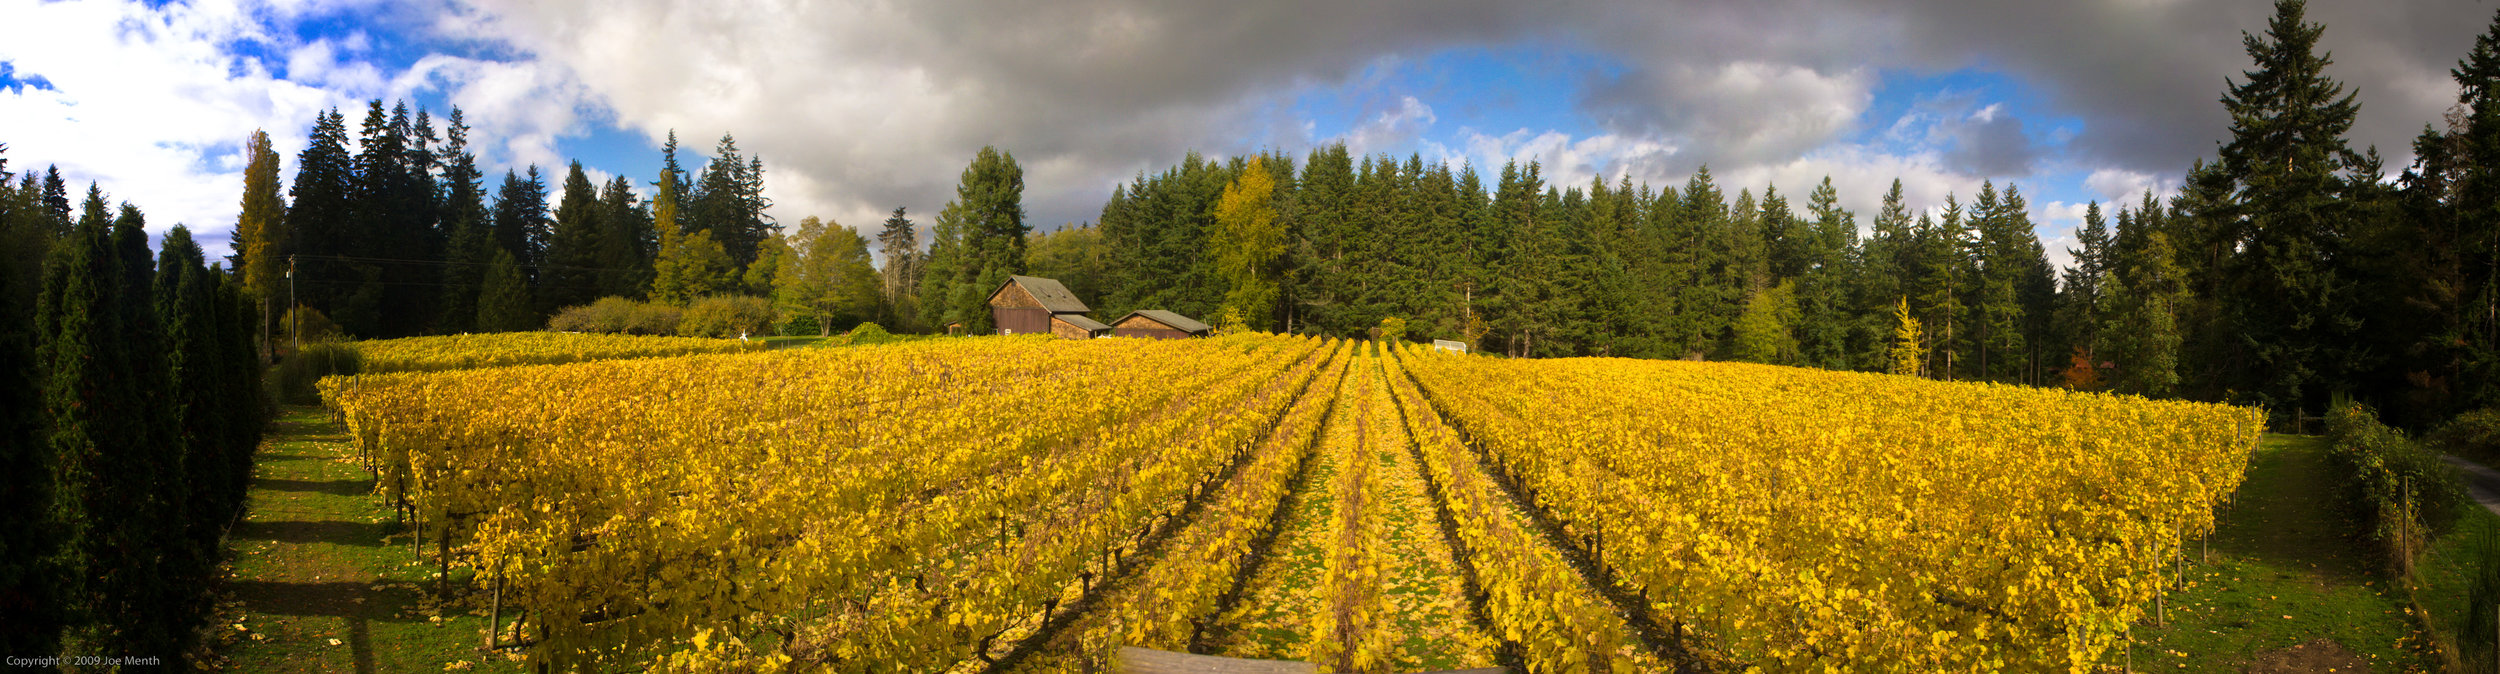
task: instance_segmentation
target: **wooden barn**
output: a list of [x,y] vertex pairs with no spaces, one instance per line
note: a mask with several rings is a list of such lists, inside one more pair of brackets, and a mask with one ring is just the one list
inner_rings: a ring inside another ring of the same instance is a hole
[[1117,336],[1165,339],[1177,339],[1206,336],[1211,333],[1211,327],[1199,321],[1165,310],[1147,309],[1135,311],[1113,323],[1112,334]]
[[1102,336],[1110,331],[1110,327],[1084,316],[1089,309],[1059,282],[1049,279],[1017,275],[1011,276],[989,295],[988,302],[998,334],[1025,334],[1050,333],[1069,338],[1082,339]]

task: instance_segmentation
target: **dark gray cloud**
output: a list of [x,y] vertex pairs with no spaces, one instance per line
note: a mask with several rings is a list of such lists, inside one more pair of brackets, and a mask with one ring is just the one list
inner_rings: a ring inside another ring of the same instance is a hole
[[[865,225],[898,203],[927,212],[945,199],[964,160],[985,143],[1012,149],[1028,168],[1028,201],[1037,223],[1089,219],[1112,183],[1170,164],[1190,148],[1217,154],[1311,143],[1284,103],[1306,88],[1352,86],[1367,66],[1455,47],[1530,43],[1600,53],[1626,69],[1591,85],[1576,105],[1616,140],[1566,139],[1552,146],[1638,148],[1640,166],[1768,167],[1797,164],[1866,126],[1893,123],[1863,116],[1884,71],[1932,73],[1971,68],[2007,73],[2038,91],[2048,113],[2082,119],[2083,129],[2056,156],[2024,139],[2024,120],[2008,115],[1962,124],[1951,142],[1935,147],[1944,171],[1979,176],[2023,175],[2053,161],[2081,169],[2171,174],[2213,149],[2227,124],[2215,99],[2247,65],[2239,33],[2262,30],[2270,3],[2131,0],[2033,3],[1986,0],[1810,0],[1520,3],[1495,0],[1424,2],[1082,0],[1047,3],[876,0],[783,4],[646,0],[529,2],[484,0],[448,26],[504,40],[595,97],[631,129],[703,139],[731,130],[775,167],[777,197],[788,209]],[[2448,104],[2447,69],[2489,21],[2492,6],[2464,0],[2420,0],[2400,3],[2321,2],[2311,14],[2329,24],[2325,45],[2338,60],[2331,73],[2361,92],[2365,110],[2352,138],[2402,160],[2405,141]],[[1869,169],[1904,165],[1892,158],[1865,162]]]

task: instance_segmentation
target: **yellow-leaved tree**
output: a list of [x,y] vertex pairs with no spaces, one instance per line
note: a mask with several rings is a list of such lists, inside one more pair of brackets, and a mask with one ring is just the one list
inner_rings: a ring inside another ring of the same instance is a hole
[[1899,375],[1926,376],[1925,363],[1926,349],[1924,345],[1921,322],[1910,314],[1905,297],[1897,302],[1894,314],[1898,322],[1891,352],[1890,373]]
[[1215,210],[1216,230],[1207,245],[1227,288],[1220,313],[1240,317],[1243,325],[1255,330],[1267,329],[1280,292],[1275,266],[1285,247],[1285,232],[1274,205],[1276,181],[1261,158],[1253,157],[1223,192]]

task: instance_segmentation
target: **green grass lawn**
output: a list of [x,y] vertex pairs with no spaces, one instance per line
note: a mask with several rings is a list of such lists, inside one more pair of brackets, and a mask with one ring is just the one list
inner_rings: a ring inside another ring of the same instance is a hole
[[2430,617],[2431,625],[2439,632],[2441,645],[2454,653],[2457,633],[2463,623],[2472,574],[2480,561],[2473,553],[2473,544],[2481,537],[2500,533],[2500,517],[2479,505],[2469,508],[2452,531],[2433,543],[2417,562],[2417,598]]
[[2222,514],[2210,544],[2210,560],[2199,564],[2205,550],[2190,546],[2184,586],[2168,595],[2167,620],[2148,620],[2136,626],[2132,648],[2114,654],[2109,663],[2142,671],[2354,672],[2357,665],[2379,672],[2436,670],[2437,662],[2409,609],[2403,588],[2390,587],[2376,557],[2346,534],[2348,527],[2329,500],[2333,491],[2322,438],[2268,434],[2252,459],[2249,476]]
[[361,466],[343,428],[316,407],[289,407],[274,423],[257,459],[247,518],[228,538],[233,570],[208,638],[229,672],[374,672],[523,671],[519,664],[480,649],[486,618],[471,614],[474,596],[438,608],[430,596],[434,565],[419,561],[388,508],[372,495],[370,475]]

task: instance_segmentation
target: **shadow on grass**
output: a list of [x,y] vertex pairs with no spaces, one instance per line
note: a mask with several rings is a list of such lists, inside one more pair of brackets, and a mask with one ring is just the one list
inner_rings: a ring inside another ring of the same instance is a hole
[[341,496],[368,496],[374,493],[372,480],[359,479],[327,481],[319,481],[265,478],[257,478],[252,481],[252,488],[277,491],[311,492]]
[[233,537],[238,540],[260,540],[294,544],[325,543],[347,546],[380,548],[383,543],[382,539],[389,529],[386,525],[361,522],[331,520],[327,521],[249,521],[238,524],[233,531]]
[[416,593],[404,587],[390,587],[376,592],[363,582],[336,581],[328,582],[304,582],[232,581],[228,586],[238,600],[253,612],[268,615],[339,618],[349,631],[346,639],[357,673],[366,674],[377,671],[370,626],[372,622],[416,622],[416,618],[405,612],[416,603]]
[[2335,503],[2335,481],[2325,453],[2326,443],[2322,438],[2268,435],[2261,450],[2252,456],[2247,479],[2218,517],[2218,526],[2211,539],[2212,549],[2289,569],[2313,568],[2322,581],[2357,585],[2376,578],[2365,545],[2350,535],[2351,526]]

